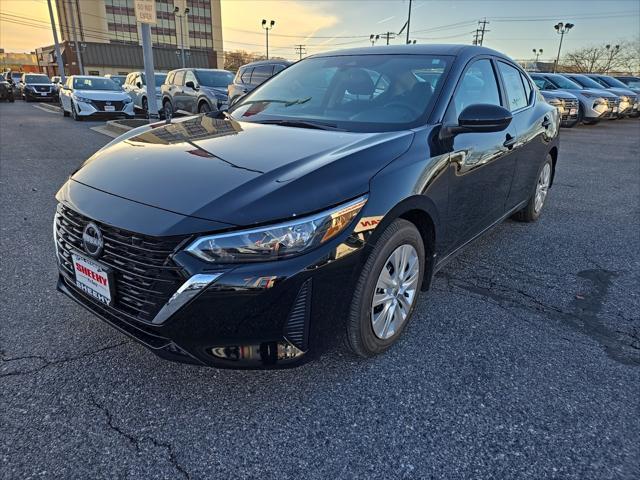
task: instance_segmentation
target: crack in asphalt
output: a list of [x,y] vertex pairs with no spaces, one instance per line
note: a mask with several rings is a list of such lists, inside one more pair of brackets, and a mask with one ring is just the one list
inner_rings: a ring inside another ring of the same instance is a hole
[[116,344],[108,345],[99,349],[86,352],[79,355],[55,360],[50,360],[43,356],[37,355],[28,355],[16,357],[5,357],[3,350],[0,350],[0,361],[2,361],[2,365],[12,362],[22,360],[36,360],[42,362],[42,364],[35,368],[24,370],[18,370],[0,374],[0,378],[5,377],[25,375],[38,372],[52,366],[60,365],[89,357],[106,351],[111,350],[126,344],[131,343],[129,340],[125,340]]
[[125,431],[116,425],[114,419],[113,415],[106,405],[99,402],[93,397],[91,397],[92,404],[104,414],[107,420],[108,427],[127,440],[135,449],[138,454],[142,451],[140,444],[145,440],[150,441],[155,447],[163,449],[167,451],[169,461],[182,478],[191,480],[191,474],[179,462],[173,445],[169,443],[160,441],[149,435],[145,435],[138,437]]
[[[589,283],[588,292],[577,295],[571,303],[572,310],[568,310],[545,302],[521,288],[497,282],[497,273],[491,270],[490,275],[473,273],[463,278],[444,272],[440,273],[446,281],[446,290],[455,293],[456,288],[466,291],[485,301],[506,311],[513,308],[534,311],[554,319],[559,319],[576,331],[593,339],[602,345],[607,355],[614,360],[625,365],[640,365],[640,356],[636,357],[635,352],[640,352],[640,329],[630,325],[631,331],[611,330],[599,319],[606,296],[613,280],[620,273],[599,268],[579,271],[577,276]],[[623,315],[609,312],[607,314],[629,321]],[[508,280],[509,276],[503,270],[500,274]],[[625,351],[631,347],[632,352]],[[476,270],[479,266],[473,265]]]

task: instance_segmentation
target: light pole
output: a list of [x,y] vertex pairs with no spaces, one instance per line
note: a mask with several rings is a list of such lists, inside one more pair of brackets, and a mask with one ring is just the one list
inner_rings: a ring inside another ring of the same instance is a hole
[[556,73],[559,61],[560,55],[564,34],[566,33],[574,27],[574,24],[570,23],[563,24],[565,23],[560,22],[553,26],[555,27],[556,33],[560,34],[560,41],[556,61],[554,65],[554,69],[553,72]]
[[535,62],[537,63],[541,54],[543,53],[543,49],[538,49],[538,50],[534,48],[533,51],[533,52],[535,56]]
[[605,74],[608,74],[611,67],[611,64],[615,55],[616,55],[620,48],[620,45],[616,45],[612,47],[609,43],[605,47],[608,52],[609,52],[609,56],[607,64],[605,70]]
[[190,11],[188,7],[184,9],[184,14],[180,16],[180,9],[176,6],[174,9],[174,14],[176,17],[179,27],[180,43],[180,47],[182,68],[185,68],[186,64],[185,55],[184,43],[183,32],[183,19],[188,15]]
[[381,35],[371,34],[370,37],[371,46],[374,46],[377,41],[379,40],[380,36]]
[[275,24],[275,20],[270,20],[268,24],[267,20],[263,19],[261,24],[263,29],[265,29],[266,35],[266,55],[267,61],[269,58],[269,44],[268,40],[269,36],[269,31],[273,28]]

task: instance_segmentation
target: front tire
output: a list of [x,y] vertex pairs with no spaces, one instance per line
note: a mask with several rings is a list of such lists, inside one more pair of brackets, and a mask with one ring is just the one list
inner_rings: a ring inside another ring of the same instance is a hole
[[202,102],[199,106],[198,111],[198,113],[203,114],[205,114],[211,111],[211,109],[207,103],[206,102]]
[[166,119],[171,119],[173,115],[173,108],[172,104],[169,100],[165,100],[163,103],[163,113]]
[[363,357],[370,357],[384,352],[398,340],[413,314],[422,284],[425,267],[425,248],[419,232],[411,222],[398,218],[384,231],[376,243],[361,272],[356,286],[347,321],[347,340],[349,348],[356,354]]
[[146,97],[144,97],[141,102],[142,106],[143,113],[146,115],[148,115],[148,101]]
[[527,204],[523,209],[515,213],[513,219],[524,222],[534,222],[538,220],[540,216],[547,197],[550,186],[553,173],[553,161],[551,155],[548,154],[543,165],[539,170],[534,191]]

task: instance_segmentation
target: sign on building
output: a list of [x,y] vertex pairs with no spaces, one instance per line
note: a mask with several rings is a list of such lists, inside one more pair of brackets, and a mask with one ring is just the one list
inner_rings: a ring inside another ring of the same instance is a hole
[[154,24],[154,26],[157,22],[156,15],[156,9],[155,0],[135,0],[135,8],[136,20],[141,23]]

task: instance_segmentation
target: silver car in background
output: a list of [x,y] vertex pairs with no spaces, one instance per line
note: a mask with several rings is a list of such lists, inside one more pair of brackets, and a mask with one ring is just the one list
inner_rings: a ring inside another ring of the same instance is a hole
[[555,107],[559,112],[561,119],[561,127],[571,128],[579,123],[579,102],[577,97],[571,93],[563,91],[551,90],[545,90],[539,89],[546,102]]
[[567,92],[576,96],[579,102],[579,109],[578,113],[579,121],[585,124],[593,124],[598,123],[601,119],[614,118],[617,116],[617,112],[619,100],[617,96],[602,89],[593,89],[585,88],[574,82],[559,74],[545,73],[537,73],[531,72],[530,75],[537,87],[541,90]]
[[[146,114],[148,110],[148,97],[145,73],[141,71],[135,71],[128,74],[122,86],[123,90],[129,95],[133,102],[134,108],[140,110]],[[155,89],[156,103],[159,111],[161,108],[161,85],[166,81],[167,73],[156,72],[154,75],[155,79]]]
[[621,112],[621,115],[625,114],[629,116],[635,117],[639,115],[640,101],[640,96],[637,92],[630,88],[622,82],[611,76],[600,74],[587,74],[587,76],[600,84],[604,88],[621,97],[621,111],[622,109],[622,105],[627,99],[631,107]]
[[585,88],[598,89],[602,92],[607,92],[618,97],[618,107],[614,118],[620,118],[626,115],[627,111],[632,108],[632,98],[627,95],[622,96],[618,94],[613,90],[604,88],[601,84],[584,74],[563,73],[562,75]]

